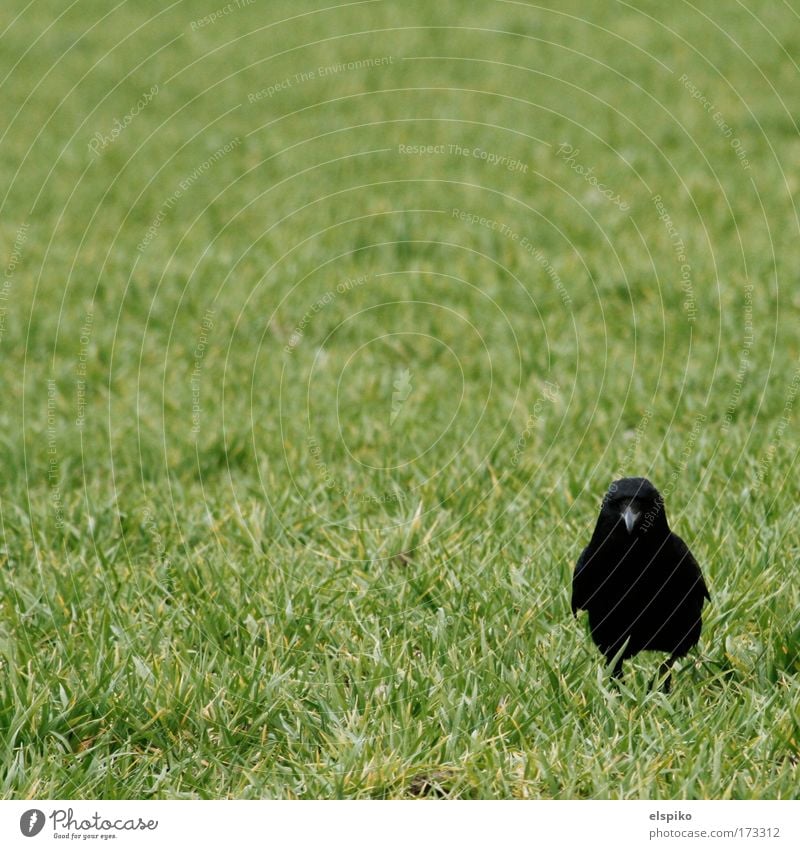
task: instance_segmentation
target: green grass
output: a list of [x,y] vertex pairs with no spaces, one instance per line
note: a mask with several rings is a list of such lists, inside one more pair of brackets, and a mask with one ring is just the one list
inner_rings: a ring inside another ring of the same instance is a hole
[[[800,750],[800,645],[798,421],[798,156],[800,17],[791,4],[557,3],[368,2],[345,5],[257,1],[204,26],[191,23],[225,5],[84,0],[65,6],[6,0],[0,12],[0,353],[0,534],[0,793],[5,797],[337,797],[782,798],[796,796]],[[698,652],[681,665],[670,697],[647,689],[659,658],[640,655],[619,690],[610,685],[582,620],[569,616],[570,573],[610,480],[620,474],[646,474],[664,491],[671,520],[703,566],[713,596]],[[407,154],[399,146],[444,145],[445,153]],[[476,149],[512,160],[511,169],[471,154]]]

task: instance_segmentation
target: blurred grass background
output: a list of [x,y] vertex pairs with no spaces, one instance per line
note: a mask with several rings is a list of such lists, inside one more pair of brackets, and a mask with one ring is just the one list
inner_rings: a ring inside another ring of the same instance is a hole
[[[0,12],[0,263],[0,386],[0,731],[0,786],[5,797],[735,797],[792,797],[797,788],[800,619],[796,403],[800,377],[797,192],[800,14],[790,3],[597,3],[251,2],[31,4],[9,0]],[[685,664],[671,699],[646,691],[653,658],[640,657],[621,692],[609,688],[584,625],[569,618],[569,577],[610,479],[645,473],[664,491],[671,520],[702,563],[713,596],[698,657]]]

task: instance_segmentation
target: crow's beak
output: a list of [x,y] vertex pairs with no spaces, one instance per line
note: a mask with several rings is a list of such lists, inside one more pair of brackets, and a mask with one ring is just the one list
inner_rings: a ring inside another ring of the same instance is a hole
[[632,533],[633,529],[641,514],[633,510],[629,504],[621,514],[625,524],[628,534]]

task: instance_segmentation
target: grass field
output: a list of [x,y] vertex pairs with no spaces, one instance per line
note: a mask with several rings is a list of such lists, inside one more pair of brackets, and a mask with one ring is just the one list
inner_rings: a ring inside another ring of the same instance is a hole
[[[371,2],[77,2],[65,4],[5,0],[0,11],[0,386],[0,794],[5,797],[221,797],[788,798],[800,784],[800,485],[798,481],[800,254],[799,228],[800,10],[793,2],[681,3]],[[581,619],[569,615],[570,575],[610,480],[623,474],[647,474],[664,493],[671,523],[696,552],[712,593],[699,650],[681,664],[671,696],[648,690],[660,657],[637,657],[621,687],[612,686]]]

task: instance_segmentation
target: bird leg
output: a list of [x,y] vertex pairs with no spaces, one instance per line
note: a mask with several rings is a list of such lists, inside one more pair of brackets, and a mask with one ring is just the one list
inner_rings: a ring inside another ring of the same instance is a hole
[[661,689],[666,694],[670,693],[671,687],[671,681],[672,675],[671,668],[678,658],[674,655],[672,655],[660,665],[658,674],[651,685],[651,689],[654,687],[656,682],[662,678],[664,678]]

